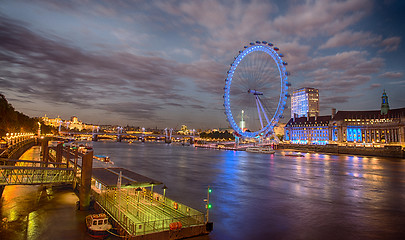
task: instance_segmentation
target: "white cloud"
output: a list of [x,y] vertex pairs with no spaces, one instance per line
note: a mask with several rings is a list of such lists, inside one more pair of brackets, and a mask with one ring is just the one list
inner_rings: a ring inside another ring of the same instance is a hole
[[380,45],[384,47],[384,51],[391,52],[397,50],[401,41],[401,37],[389,37],[391,38],[384,39]]
[[292,34],[307,38],[313,38],[320,35],[332,35],[337,33],[356,23],[370,12],[372,8],[370,1],[364,0],[331,1],[330,1],[321,0],[317,1],[306,1],[305,4],[298,5],[298,4],[291,6],[286,15],[277,17],[272,24],[283,34],[287,35]]
[[403,73],[401,72],[386,72],[378,76],[381,78],[389,78],[393,79],[397,78],[401,78],[403,77]]
[[182,55],[188,57],[192,57],[193,55],[193,51],[189,50],[191,49],[181,48],[176,48],[172,50],[172,53],[178,55]]
[[345,46],[375,46],[379,43],[381,42],[382,38],[380,35],[376,35],[370,32],[362,32],[364,31],[357,32],[353,32],[348,30],[340,33],[338,33],[332,37],[324,44],[320,46],[320,49],[324,49],[329,48]]

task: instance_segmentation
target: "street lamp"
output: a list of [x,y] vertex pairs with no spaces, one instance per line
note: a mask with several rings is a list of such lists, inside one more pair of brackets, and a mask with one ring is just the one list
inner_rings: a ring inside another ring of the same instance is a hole
[[[137,192],[138,198],[137,208],[140,208],[139,207],[139,192],[143,190],[139,187],[134,190]],[[138,209],[138,210],[139,210],[140,209]]]
[[41,124],[42,123],[38,122],[38,127],[39,125],[38,130],[38,137],[40,137],[41,131]]
[[166,189],[169,188],[165,185],[162,187],[163,191],[163,195],[164,199],[163,210],[166,204],[166,199],[165,195],[166,193]]

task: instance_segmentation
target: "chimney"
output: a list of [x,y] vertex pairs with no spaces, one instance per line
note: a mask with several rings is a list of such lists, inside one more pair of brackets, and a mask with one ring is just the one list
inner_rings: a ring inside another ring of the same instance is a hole
[[332,108],[332,119],[335,117],[336,113],[336,108]]

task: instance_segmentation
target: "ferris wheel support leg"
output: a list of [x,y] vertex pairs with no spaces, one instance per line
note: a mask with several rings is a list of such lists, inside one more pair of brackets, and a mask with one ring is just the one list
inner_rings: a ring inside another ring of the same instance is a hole
[[262,119],[259,104],[260,106],[260,102],[257,96],[257,94],[255,97],[257,108],[260,121],[261,125],[261,128],[265,127],[263,126],[263,122]]
[[[261,103],[259,98],[257,96],[257,102],[258,102],[260,107],[267,122],[268,125],[270,122],[266,113]],[[263,124],[262,127],[263,129]]]

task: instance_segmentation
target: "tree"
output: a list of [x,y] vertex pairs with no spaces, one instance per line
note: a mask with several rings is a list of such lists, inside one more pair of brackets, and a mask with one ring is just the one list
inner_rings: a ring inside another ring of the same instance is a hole
[[35,133],[38,128],[37,122],[40,120],[37,118],[31,118],[15,110],[11,103],[10,105],[3,94],[0,94],[0,136],[4,136],[8,133],[30,133],[28,132]]

